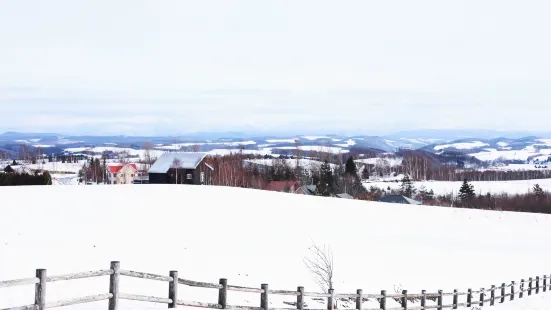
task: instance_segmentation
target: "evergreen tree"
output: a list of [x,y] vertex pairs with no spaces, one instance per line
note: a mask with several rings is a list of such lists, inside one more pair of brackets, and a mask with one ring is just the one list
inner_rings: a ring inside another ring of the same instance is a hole
[[467,179],[464,179],[463,183],[459,191],[459,197],[462,203],[463,202],[473,201],[476,196],[474,189],[474,186],[469,183]]
[[13,160],[12,165],[14,166],[19,164],[15,161],[17,160]]
[[14,169],[9,165],[5,167],[4,170],[5,173],[14,173]]
[[332,172],[331,167],[327,161],[325,161],[321,166],[320,171],[320,175],[318,183],[316,185],[316,189],[317,195],[324,196],[330,196],[334,191],[333,173]]
[[422,185],[419,190],[419,195],[422,201],[425,202],[434,200],[434,192],[432,189],[429,191],[427,191],[426,187],[423,185]]
[[50,153],[48,156],[48,162],[52,162],[53,160],[52,156]]
[[364,165],[362,173],[362,177],[364,180],[368,180],[370,176],[369,172],[369,168],[368,165]]
[[48,171],[44,171],[43,176],[44,181],[44,185],[52,185],[52,181],[50,173]]
[[539,198],[539,197],[543,197],[545,194],[543,190],[540,186],[539,184],[535,184],[533,188],[534,195]]
[[408,174],[405,174],[402,180],[402,183],[400,187],[400,194],[411,198],[416,192],[416,190],[413,184],[413,183],[409,177]]
[[354,159],[351,155],[347,160],[345,166],[345,174],[351,176],[357,176],[357,168],[355,164]]

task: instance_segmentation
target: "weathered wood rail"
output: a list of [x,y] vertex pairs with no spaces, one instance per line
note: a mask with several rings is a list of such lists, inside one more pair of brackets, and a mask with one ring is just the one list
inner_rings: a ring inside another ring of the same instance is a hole
[[[488,289],[482,288],[476,292],[469,288],[466,293],[456,290],[450,293],[445,293],[441,290],[435,293],[428,293],[424,290],[419,294],[411,294],[406,290],[396,294],[389,294],[384,290],[379,294],[364,294],[360,288],[355,294],[336,294],[333,289],[326,293],[305,292],[304,287],[298,287],[296,291],[276,290],[270,290],[268,284],[262,284],[260,288],[253,288],[229,285],[227,279],[220,279],[219,284],[194,281],[178,278],[178,271],[170,271],[169,276],[120,269],[120,263],[115,261],[111,263],[110,269],[52,276],[47,276],[46,269],[36,269],[36,277],[14,280],[0,281],[0,288],[28,285],[35,285],[35,304],[0,309],[1,310],[41,310],[99,301],[108,300],[108,310],[118,310],[119,300],[129,300],[167,304],[169,309],[179,306],[218,309],[254,310],[327,310],[337,309],[336,302],[340,300],[346,300],[355,299],[355,310],[395,310],[454,309],[477,306],[493,306],[497,303],[504,303],[508,301],[513,301],[516,297],[523,298],[525,292],[529,296],[551,290],[551,276],[530,278],[526,282],[523,278],[518,285],[515,281],[497,286],[493,285]],[[47,283],[96,277],[109,276],[109,293],[102,294],[51,302],[46,301]],[[132,294],[120,292],[119,283],[120,276],[124,276],[164,282],[168,282],[168,298]],[[215,289],[219,291],[217,303],[210,303],[179,300],[178,285]],[[227,305],[228,291],[235,291],[260,294],[260,307]],[[269,295],[279,295],[296,296],[296,308],[269,308]],[[327,298],[327,305],[326,309],[305,308],[305,297]],[[373,298],[379,304],[379,308],[363,308],[363,303]],[[390,300],[394,300],[400,307],[388,308],[386,303]],[[444,304],[444,297],[452,297],[452,304]],[[459,296],[464,296],[465,302],[459,302]],[[433,304],[428,305],[427,301]]]

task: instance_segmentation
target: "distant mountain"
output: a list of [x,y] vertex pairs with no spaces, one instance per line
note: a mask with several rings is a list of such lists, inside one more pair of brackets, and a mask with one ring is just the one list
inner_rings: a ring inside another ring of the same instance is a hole
[[19,139],[45,137],[54,137],[63,136],[58,134],[52,133],[30,133],[10,132],[7,132],[0,134],[0,139]]
[[403,131],[385,136],[385,137],[390,139],[395,138],[424,139],[437,139],[450,141],[470,138],[485,139],[507,138],[512,139],[517,139],[529,136],[551,137],[551,132],[541,132],[519,131],[508,131],[486,130],[471,129],[467,130],[443,129],[444,130],[432,129],[427,130],[421,130]]
[[267,148],[292,150],[295,146],[295,138],[303,147],[311,149],[321,145],[327,147],[332,147],[334,151],[356,149],[369,149],[384,152],[396,152],[401,149],[421,150],[437,154],[448,151],[469,154],[478,152],[523,150],[527,148],[535,155],[540,155],[538,150],[548,146],[535,135],[515,137],[515,133],[486,130],[462,130],[458,131],[448,130],[418,130],[401,132],[385,136],[323,134],[325,135],[264,135],[260,132],[255,135],[251,135],[243,132],[200,132],[175,136],[158,136],[154,137],[140,136],[102,136],[80,135],[69,136],[52,133],[30,133],[8,132],[0,134],[0,148],[15,150],[22,144],[47,149],[62,149],[80,147],[114,145],[122,147],[140,148],[147,142],[151,142],[161,148],[170,149],[179,149],[181,145],[201,144],[203,149],[230,148],[242,148],[252,150],[260,150]]

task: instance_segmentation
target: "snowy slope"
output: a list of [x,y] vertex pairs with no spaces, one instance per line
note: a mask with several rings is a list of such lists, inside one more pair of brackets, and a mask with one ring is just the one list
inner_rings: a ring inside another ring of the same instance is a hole
[[[50,275],[108,268],[110,260],[121,260],[121,268],[169,275],[168,270],[178,270],[183,278],[216,283],[220,277],[227,277],[229,284],[256,287],[267,282],[272,289],[295,289],[299,285],[305,286],[307,291],[319,291],[302,263],[312,239],[321,244],[331,244],[335,259],[335,287],[338,292],[352,292],[361,287],[365,293],[376,293],[383,289],[393,292],[394,285],[401,285],[410,292],[479,288],[548,273],[551,250],[547,245],[551,237],[551,217],[542,215],[389,204],[307,196],[222,187],[155,185],[123,186],[7,187],[0,188],[1,197],[26,197],[18,203],[2,204],[0,220],[0,280],[33,276],[35,268],[47,268]],[[98,278],[48,284],[48,299],[55,300],[107,292],[108,278]],[[121,290],[127,293],[167,296],[166,283],[121,278]],[[33,286],[0,289],[0,308],[31,303],[33,299]],[[216,302],[218,291],[180,286],[180,295],[187,300]],[[532,309],[549,303],[549,297],[532,297],[503,306],[495,306],[499,309]],[[258,305],[259,295],[230,291],[228,304]],[[166,305],[121,301],[121,309],[165,309]],[[106,301],[92,304],[73,306],[69,309],[105,309]],[[281,301],[295,301],[293,297],[273,297],[271,307],[289,307]],[[311,308],[323,308],[325,304],[306,299]],[[378,307],[372,300],[364,304],[365,308]],[[389,307],[397,307],[395,303],[389,302]]]

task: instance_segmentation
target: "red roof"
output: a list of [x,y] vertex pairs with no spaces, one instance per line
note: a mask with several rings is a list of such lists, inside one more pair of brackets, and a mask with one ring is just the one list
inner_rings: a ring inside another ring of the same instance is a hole
[[[117,173],[126,165],[109,165],[108,168],[109,172],[113,173]],[[136,164],[128,164],[131,166],[135,169],[137,170],[137,168]]]
[[273,181],[266,185],[265,190],[282,192],[288,189],[291,189],[296,190],[298,183],[295,181]]

